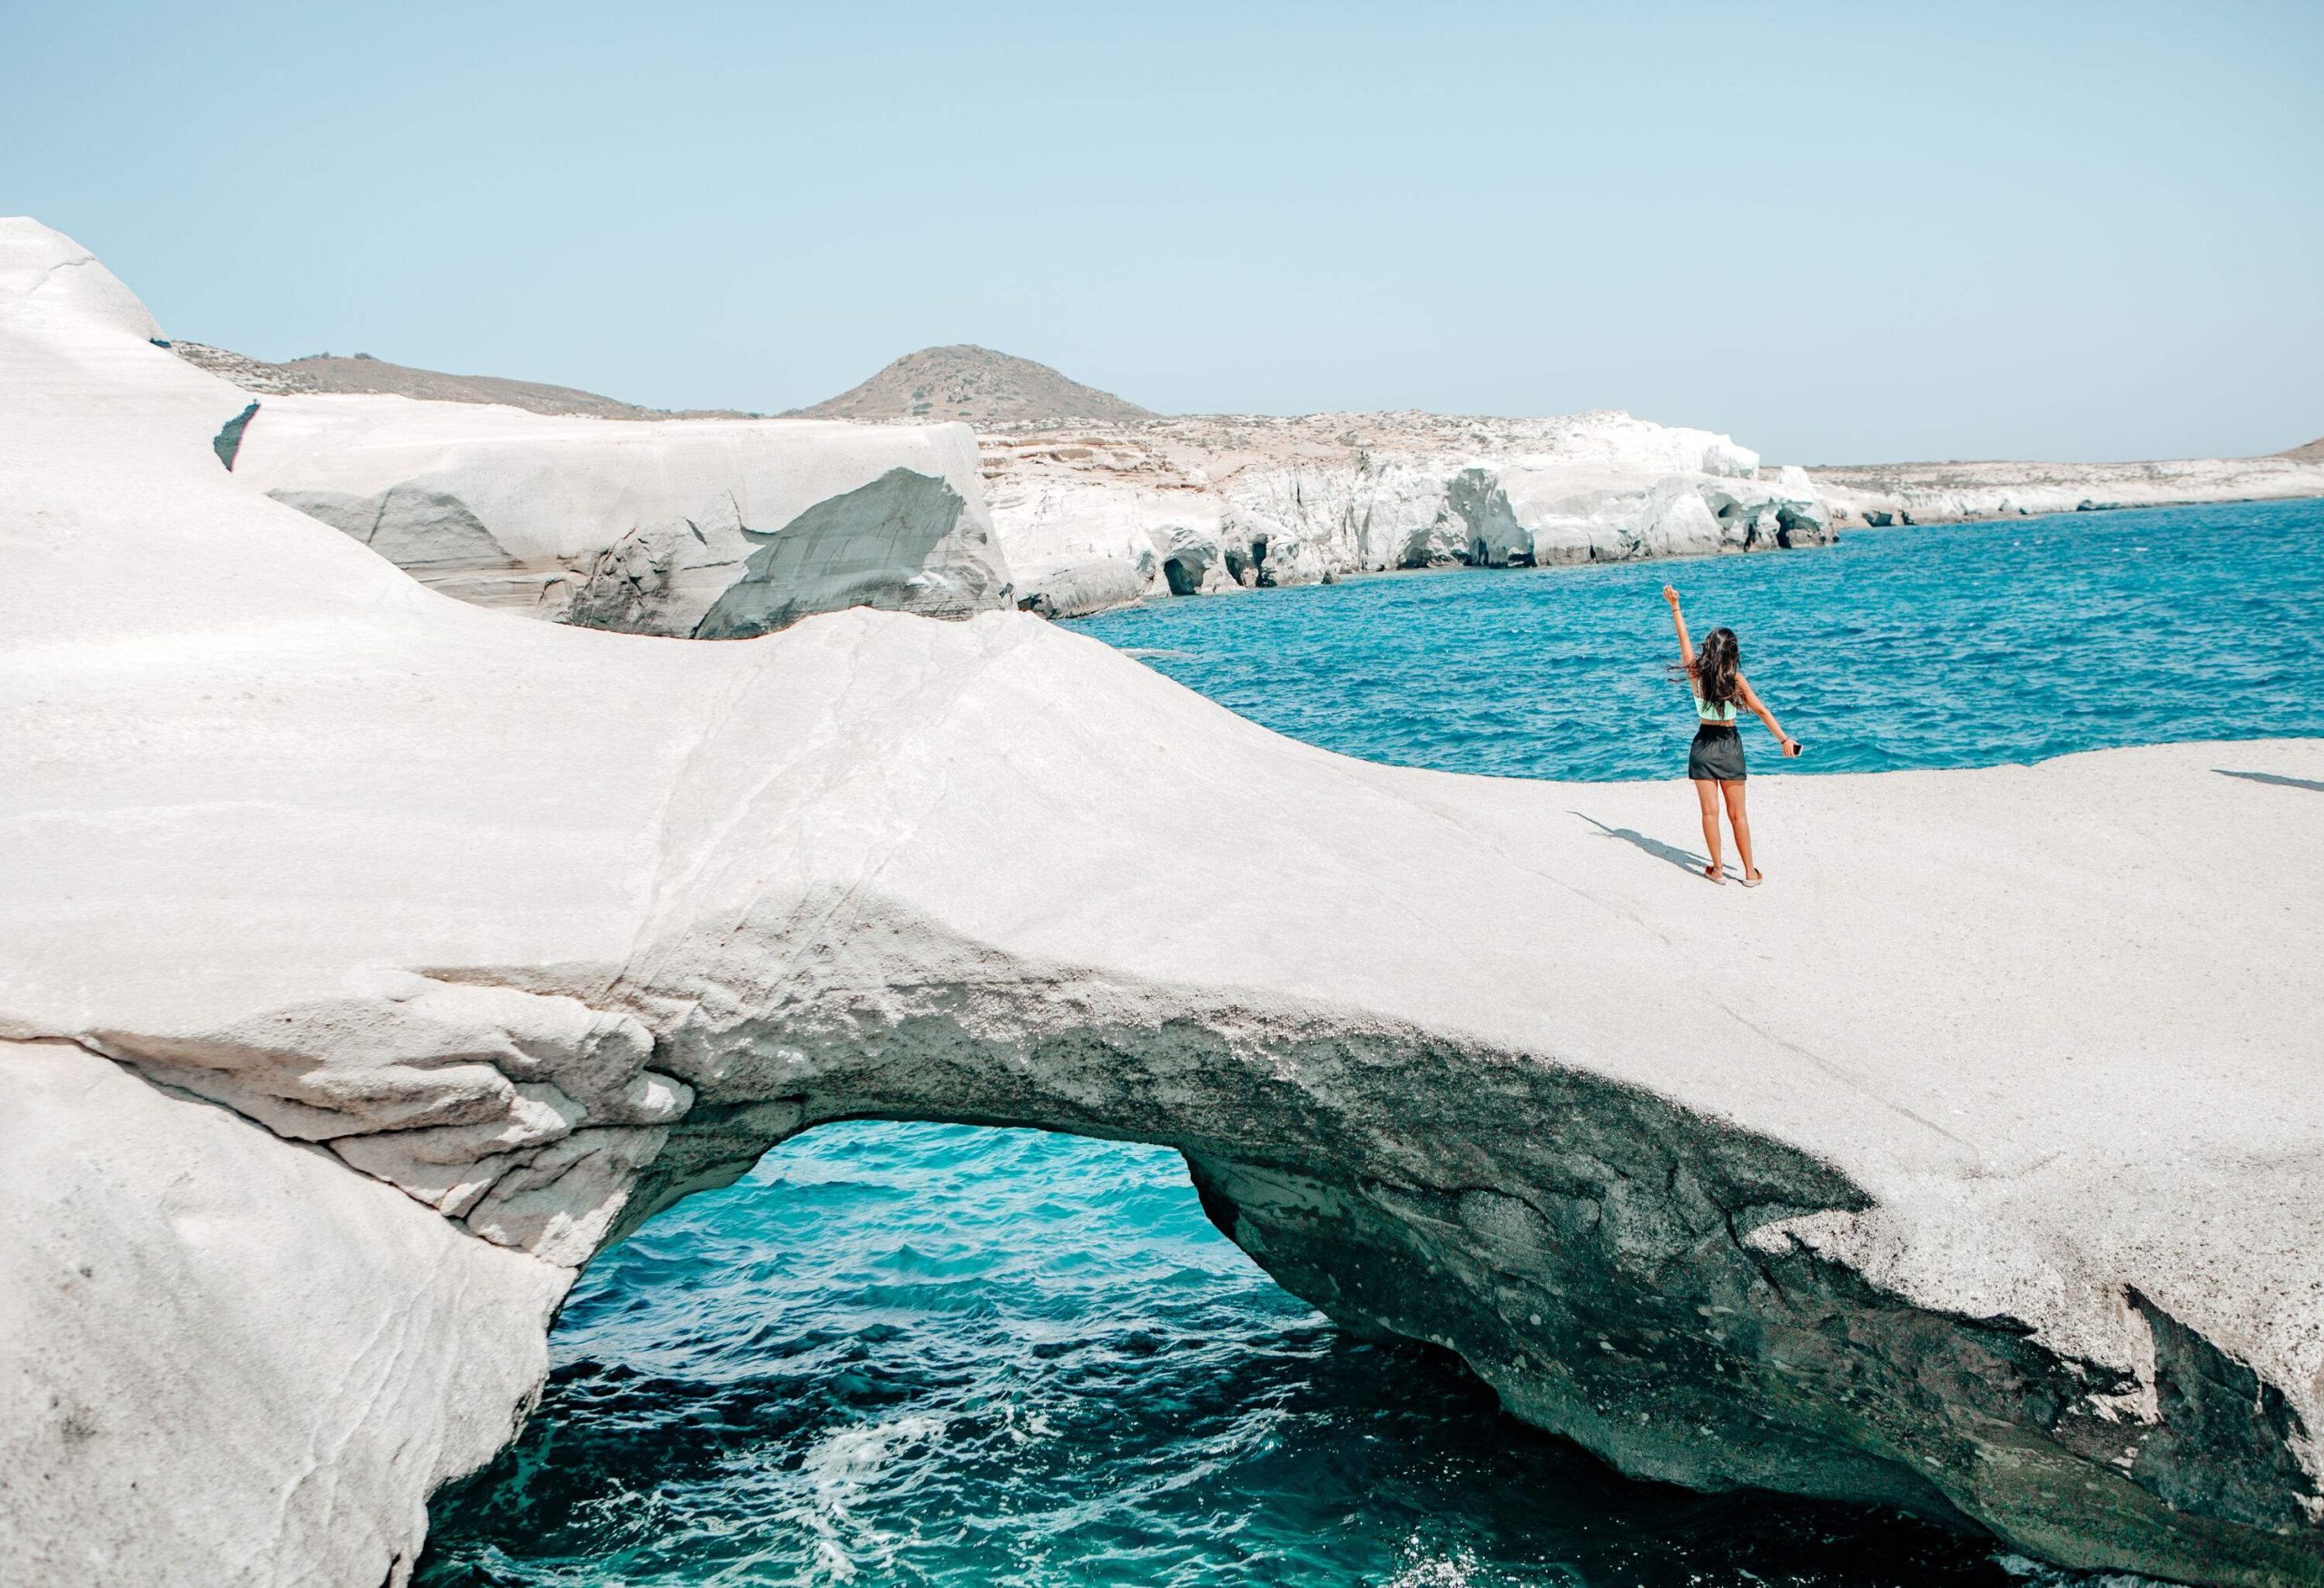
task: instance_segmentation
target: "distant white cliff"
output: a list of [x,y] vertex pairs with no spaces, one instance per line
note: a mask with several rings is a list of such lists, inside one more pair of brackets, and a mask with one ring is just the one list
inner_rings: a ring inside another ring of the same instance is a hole
[[428,1495],[510,1439],[541,1384],[547,1322],[579,1267],[650,1215],[818,1122],[870,1116],[1017,1124],[1168,1144],[1185,1156],[1208,1216],[1280,1281],[1351,1329],[1431,1340],[1465,1359],[1513,1414],[1639,1475],[1715,1490],[1754,1486],[1915,1509],[2058,1563],[2246,1588],[2313,1588],[2324,1565],[2324,1115],[2312,1012],[2324,1000],[2324,861],[2315,842],[2324,741],[2173,745],[1973,772],[1769,778],[1755,801],[1779,863],[1764,890],[1711,889],[1665,856],[1694,823],[1684,787],[1467,777],[1359,763],[1269,734],[1089,638],[1009,610],[949,623],[856,609],[723,645],[531,624],[448,598],[219,464],[214,444],[248,395],[161,351],[137,300],[71,240],[22,219],[0,223],[0,541],[12,607],[0,636],[0,1553],[11,1588],[403,1588],[425,1536]]
[[1830,505],[1836,525],[1939,524],[2118,508],[2324,497],[2324,459],[2305,448],[2290,453],[2251,458],[2118,463],[1958,462],[1815,468],[1807,475]]
[[1762,478],[1757,456],[1720,434],[1658,425],[1610,411],[1527,420],[1407,413],[1210,417],[1043,427],[985,437],[985,478],[996,532],[1008,550],[1020,603],[1056,616],[1074,616],[1158,595],[1321,582],[1349,574],[1453,565],[1507,567],[1784,548],[1829,543],[1829,518],[1812,483],[1797,469]]

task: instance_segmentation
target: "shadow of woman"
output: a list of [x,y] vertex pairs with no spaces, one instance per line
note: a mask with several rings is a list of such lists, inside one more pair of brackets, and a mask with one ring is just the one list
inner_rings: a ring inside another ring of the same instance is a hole
[[2221,768],[2213,768],[2219,774],[2263,784],[2303,789],[2317,792],[2324,792],[2324,782],[2306,779],[2263,772],[2232,770]]
[[1599,829],[1604,836],[1625,842],[1693,875],[1699,876],[1709,863],[1707,857],[1674,846],[1630,829],[1611,827],[1582,813],[1571,812]]

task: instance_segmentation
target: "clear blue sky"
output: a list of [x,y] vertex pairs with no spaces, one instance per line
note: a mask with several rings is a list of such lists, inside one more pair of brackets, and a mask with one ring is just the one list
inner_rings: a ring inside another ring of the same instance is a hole
[[2324,435],[2324,5],[2315,4],[1392,5],[344,4],[142,5],[22,0],[0,7],[0,212],[28,212],[93,247],[178,334],[276,359],[324,350],[576,385],[651,404],[778,409],[829,396],[916,346],[969,340],[1029,356],[1163,411],[1376,409],[1539,414],[1600,406],[1726,430],[1773,458],[1807,461],[1995,456],[2136,457],[2268,451]]

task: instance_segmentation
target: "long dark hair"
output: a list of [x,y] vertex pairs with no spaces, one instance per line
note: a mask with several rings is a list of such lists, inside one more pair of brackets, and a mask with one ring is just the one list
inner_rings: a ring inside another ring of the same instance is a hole
[[1739,646],[1733,629],[1723,626],[1713,629],[1703,640],[1697,656],[1693,679],[1695,688],[1706,703],[1715,706],[1729,704],[1737,698],[1739,665]]

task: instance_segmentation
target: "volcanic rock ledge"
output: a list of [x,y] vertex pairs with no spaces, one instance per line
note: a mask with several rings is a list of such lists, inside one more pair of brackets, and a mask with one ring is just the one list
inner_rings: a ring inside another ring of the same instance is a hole
[[220,467],[210,442],[246,397],[159,350],[135,299],[65,238],[0,222],[0,534],[22,614],[1,650],[0,1074],[26,1106],[0,1127],[0,1169],[29,1188],[0,1250],[0,1553],[35,1583],[398,1584],[409,1578],[431,1486],[483,1461],[529,1404],[547,1317],[578,1263],[687,1190],[731,1180],[765,1145],[825,1119],[870,1115],[1034,1125],[1176,1146],[1219,1225],[1281,1280],[1353,1327],[1433,1338],[1462,1354],[1520,1415],[1644,1475],[1895,1503],[1971,1522],[2050,1560],[2241,1585],[2324,1583],[2324,1113],[2308,1025],[2324,984],[2313,741],[2162,747],[1979,772],[1762,780],[1768,888],[1709,890],[1656,838],[1692,825],[1683,790],[1453,777],[1354,763],[1268,735],[1097,644],[1012,612],[948,624],[860,610],[715,646],[521,623],[447,599]]

